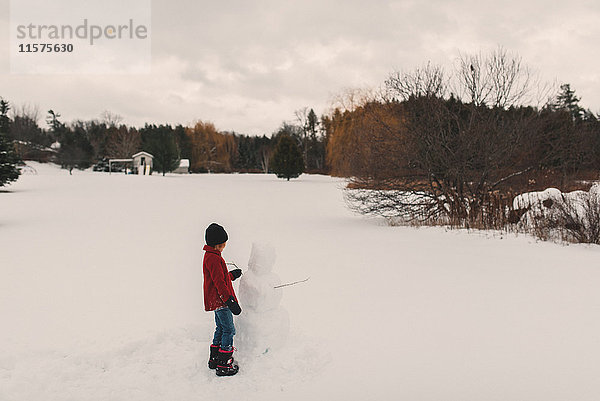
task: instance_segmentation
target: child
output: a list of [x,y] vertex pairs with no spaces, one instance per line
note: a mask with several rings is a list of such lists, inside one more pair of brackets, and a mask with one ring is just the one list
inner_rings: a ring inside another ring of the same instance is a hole
[[210,350],[210,357],[208,365],[210,369],[216,369],[216,376],[231,376],[236,374],[240,368],[233,361],[233,338],[235,331],[232,314],[239,315],[241,311],[231,282],[242,275],[241,269],[235,269],[229,272],[221,253],[225,248],[228,236],[224,228],[213,222],[206,230],[205,236],[206,244],[203,249],[205,253],[203,263],[203,279],[204,303],[206,311],[214,311],[215,315],[216,328]]

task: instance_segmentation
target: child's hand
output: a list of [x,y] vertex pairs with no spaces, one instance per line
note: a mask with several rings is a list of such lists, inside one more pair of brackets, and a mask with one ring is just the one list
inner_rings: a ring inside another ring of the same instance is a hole
[[230,296],[228,300],[226,302],[227,307],[229,308],[234,315],[239,315],[241,312],[241,308],[239,304],[236,301],[233,296]]
[[230,272],[232,276],[232,281],[234,281],[242,275],[242,270],[238,268],[236,269],[230,271]]

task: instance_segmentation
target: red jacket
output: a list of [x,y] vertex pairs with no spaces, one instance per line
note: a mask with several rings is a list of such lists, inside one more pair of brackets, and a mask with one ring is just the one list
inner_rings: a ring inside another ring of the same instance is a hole
[[203,249],[205,252],[203,263],[203,279],[204,303],[206,311],[212,311],[221,307],[225,306],[225,303],[232,295],[237,303],[237,298],[234,291],[232,283],[232,277],[227,269],[225,261],[221,256],[221,252],[206,244]]

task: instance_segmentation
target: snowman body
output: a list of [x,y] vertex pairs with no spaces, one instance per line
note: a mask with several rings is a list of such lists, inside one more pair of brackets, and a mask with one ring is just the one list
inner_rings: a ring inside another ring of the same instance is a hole
[[283,293],[282,288],[273,288],[281,283],[280,278],[273,272],[276,256],[274,248],[267,244],[254,243],[248,264],[248,269],[240,279],[239,298],[243,311],[237,319],[238,331],[237,340],[239,348],[252,353],[264,354],[283,345],[289,332],[289,316],[286,310],[280,306]]

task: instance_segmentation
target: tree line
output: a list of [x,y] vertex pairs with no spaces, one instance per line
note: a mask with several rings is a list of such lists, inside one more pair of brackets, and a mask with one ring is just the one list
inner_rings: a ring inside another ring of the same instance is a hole
[[[86,121],[81,120],[65,123],[58,112],[49,109],[45,118],[46,126],[39,126],[40,114],[38,109],[26,106],[15,109],[9,116],[9,102],[2,100],[8,109],[4,115],[3,130],[7,139],[13,143],[17,155],[21,160],[54,161],[71,172],[74,168],[85,169],[104,160],[112,158],[125,159],[142,150],[154,155],[154,169],[164,174],[178,167],[180,159],[190,159],[190,172],[195,173],[213,172],[218,173],[242,172],[263,173],[287,171],[283,176],[287,178],[296,177],[304,172],[328,174],[325,158],[326,141],[321,122],[313,109],[304,108],[295,113],[296,121],[285,122],[271,135],[253,136],[218,130],[212,122],[199,121],[192,126],[162,124],[158,125],[148,123],[139,128],[122,124],[119,116],[106,111],[100,118]],[[286,137],[286,145],[281,147],[282,151],[293,155],[273,158],[282,137]]]
[[[386,212],[406,213],[405,205],[413,204],[416,196],[424,206],[426,216],[445,216],[452,220],[467,222],[485,215],[489,202],[508,202],[512,194],[554,186],[564,190],[576,188],[581,180],[596,178],[600,162],[600,125],[598,115],[580,105],[580,99],[568,83],[557,90],[542,84],[518,56],[500,48],[487,54],[460,55],[453,72],[429,63],[412,71],[391,73],[379,89],[365,92],[352,91],[341,95],[332,111],[318,118],[313,109],[305,108],[296,111],[294,121],[284,123],[270,135],[250,136],[217,129],[211,122],[199,121],[192,126],[147,123],[142,128],[123,125],[119,116],[107,112],[99,119],[65,123],[58,112],[48,110],[45,127],[39,126],[40,114],[36,108],[22,106],[5,115],[3,124],[8,140],[12,140],[19,158],[44,161],[54,158],[66,169],[85,168],[105,158],[128,158],[141,149],[155,155],[155,168],[163,173],[176,168],[179,159],[190,159],[190,172],[274,172],[282,169],[282,163],[294,167],[286,178],[304,172],[329,174],[350,178],[350,187],[377,190],[394,189],[406,193],[409,198],[394,201],[400,206],[383,208]],[[359,202],[361,210],[371,211],[371,203]],[[273,157],[279,147],[286,157]],[[395,203],[387,200],[379,204],[390,205]],[[278,146],[284,136],[286,143]]]
[[455,72],[449,74],[440,66],[429,64],[411,71],[392,73],[378,92],[366,93],[349,92],[342,103],[323,119],[329,127],[328,134],[327,159],[333,175],[351,178],[347,195],[351,206],[362,213],[401,217],[413,221],[441,221],[459,226],[502,227],[510,220],[519,218],[508,211],[515,194],[555,187],[564,191],[583,188],[586,180],[597,180],[600,169],[600,121],[598,115],[580,106],[579,99],[569,84],[563,84],[555,94],[548,86],[540,85],[519,57],[500,48],[486,55],[462,56]]

